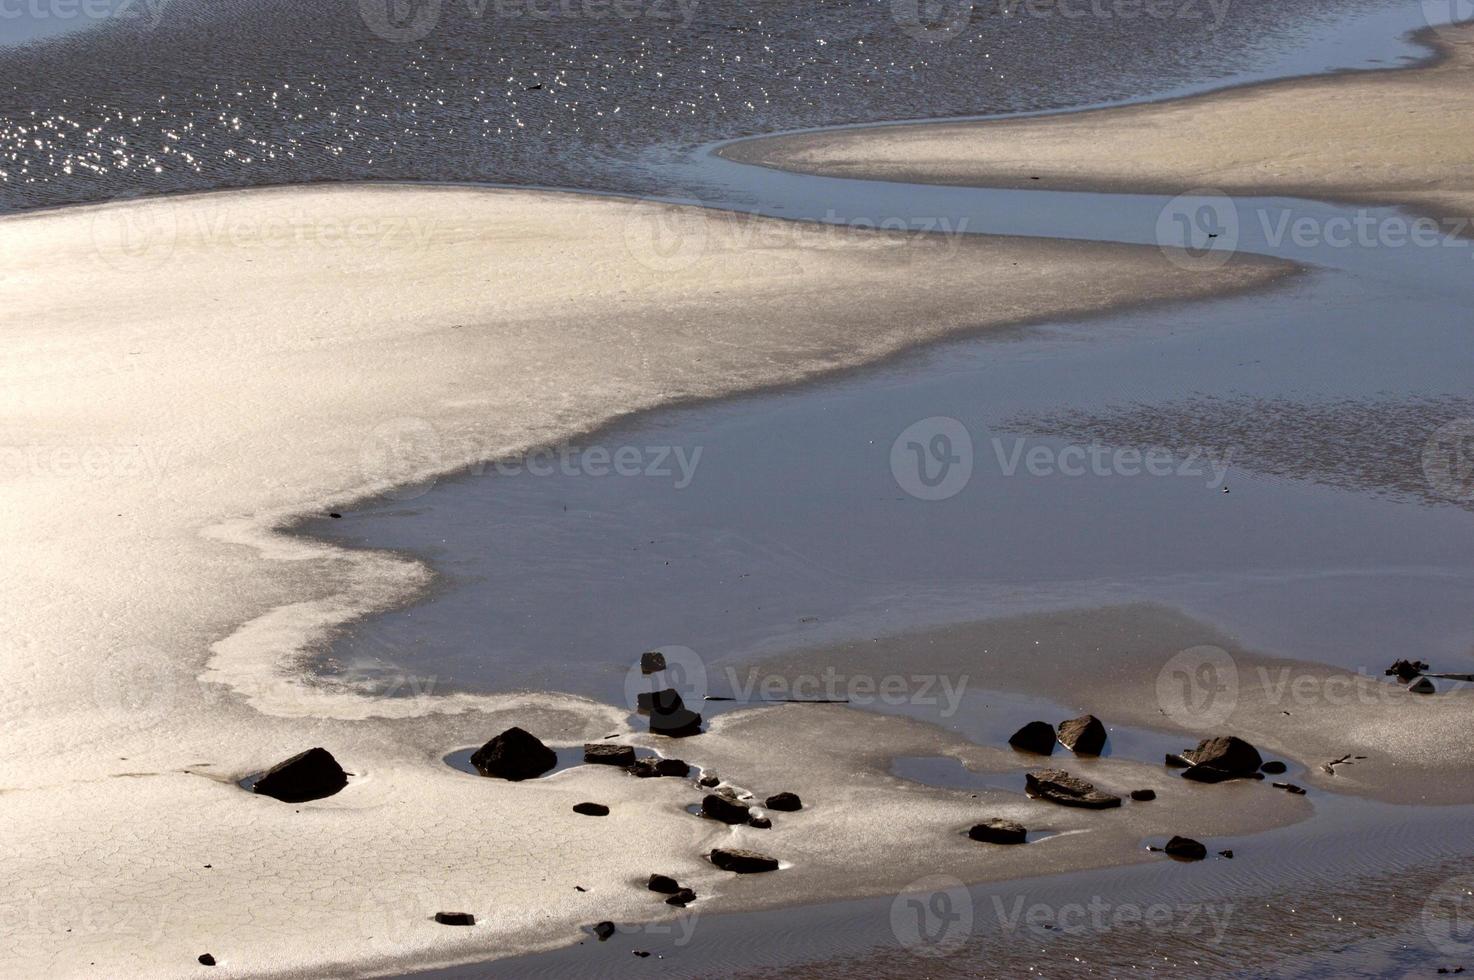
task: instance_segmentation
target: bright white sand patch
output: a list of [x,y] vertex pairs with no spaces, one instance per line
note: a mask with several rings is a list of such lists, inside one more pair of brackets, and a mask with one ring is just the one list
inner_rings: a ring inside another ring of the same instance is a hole
[[[1206,274],[1177,268],[1153,249],[980,238],[963,240],[852,233],[576,195],[393,187],[327,187],[228,193],[77,209],[0,220],[0,535],[5,540],[0,665],[0,826],[6,827],[8,885],[0,902],[0,968],[13,976],[183,974],[208,950],[224,975],[463,961],[570,942],[588,922],[675,914],[632,883],[656,870],[680,874],[729,909],[777,901],[899,887],[916,877],[907,861],[889,865],[902,812],[909,828],[961,827],[977,804],[965,793],[914,790],[877,775],[876,760],[813,764],[832,750],[822,734],[792,724],[782,737],[798,761],[790,788],[815,801],[846,799],[864,774],[866,810],[820,806],[775,828],[767,846],[794,866],[777,881],[722,879],[699,856],[730,833],[683,812],[699,796],[687,782],[577,769],[531,785],[480,780],[448,770],[439,756],[517,723],[553,743],[571,744],[625,729],[624,711],[564,696],[422,697],[385,703],[301,680],[291,667],[334,624],[413,595],[430,577],[419,564],[386,554],[350,553],[272,533],[292,517],[588,430],[623,414],[669,402],[778,384],[865,362],[954,331],[1252,286],[1284,273],[1284,266],[1248,260]],[[297,807],[243,793],[234,781],[310,745],[326,745],[356,777],[338,797]],[[729,722],[672,750],[691,760],[761,776],[776,713]],[[447,929],[427,920],[438,909],[475,911],[476,929]],[[1110,863],[1133,851],[1082,845],[1066,863]],[[896,722],[839,712],[834,723],[898,731]],[[570,813],[580,798],[616,807],[604,821]],[[915,725],[911,741],[941,737]]]

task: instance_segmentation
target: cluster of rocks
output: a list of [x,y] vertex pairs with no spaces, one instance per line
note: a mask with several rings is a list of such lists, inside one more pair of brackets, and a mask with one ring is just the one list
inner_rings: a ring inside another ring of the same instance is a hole
[[[701,816],[731,825],[745,824],[760,829],[768,829],[772,827],[771,818],[762,813],[754,813],[750,805],[738,797],[735,791],[727,786],[704,797],[701,803]],[[764,809],[781,812],[795,812],[802,809],[802,801],[795,793],[782,792],[768,797],[763,803]]]
[[648,890],[668,896],[665,900],[668,905],[683,907],[695,901],[697,896],[693,889],[681,886],[674,878],[660,874],[651,874],[647,883]]
[[1017,750],[1042,755],[1052,755],[1056,744],[1062,745],[1076,754],[1086,756],[1099,756],[1103,750],[1107,739],[1107,732],[1100,720],[1092,715],[1088,714],[1059,723],[1057,731],[1055,726],[1043,721],[1032,721],[1020,728],[1009,740],[1009,744]]

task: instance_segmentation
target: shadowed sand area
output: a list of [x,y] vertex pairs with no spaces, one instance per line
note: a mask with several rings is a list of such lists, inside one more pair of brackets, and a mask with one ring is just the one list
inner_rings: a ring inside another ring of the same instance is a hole
[[864,127],[757,138],[725,146],[721,155],[739,161],[816,175],[912,182],[1020,188],[1170,193],[1206,188],[1229,194],[1291,195],[1383,205],[1400,204],[1447,217],[1474,215],[1474,131],[1468,124],[1474,105],[1474,27],[1458,25],[1419,34],[1439,55],[1428,67],[1287,80],[1165,102],[1011,120]]
[[[0,532],[6,541],[0,660],[6,738],[0,764],[0,822],[6,827],[8,887],[0,949],[10,969],[29,975],[179,973],[209,951],[231,972],[417,967],[568,944],[591,922],[673,914],[634,884],[656,869],[685,879],[727,909],[896,889],[916,876],[896,834],[962,830],[979,805],[967,791],[924,789],[889,776],[879,753],[834,757],[836,744],[886,745],[886,753],[939,754],[963,746],[931,726],[838,710],[745,712],[717,719],[712,732],[665,750],[771,792],[793,781],[813,810],[776,821],[763,846],[794,864],[779,882],[737,881],[712,869],[700,855],[737,832],[689,816],[697,789],[687,782],[576,768],[537,783],[504,784],[451,771],[439,760],[515,723],[560,746],[631,731],[623,710],[570,697],[422,695],[381,701],[313,681],[293,670],[339,623],[405,601],[432,576],[419,563],[382,553],[346,551],[273,533],[301,515],[561,439],[655,405],[785,384],[892,355],[908,346],[992,325],[1245,289],[1288,274],[1284,263],[1247,259],[1211,273],[1173,265],[1154,248],[843,231],[583,195],[435,188],[314,186],[138,201],[0,220],[0,405],[5,416]],[[235,781],[311,745],[323,745],[354,775],[332,799],[296,806],[243,794]],[[1132,841],[1165,830],[1162,811],[1123,813],[1097,827],[1120,847],[1047,840],[1038,853],[1056,856],[1056,867],[1141,858]],[[941,832],[940,846],[977,877],[1018,872],[1021,858],[995,858]],[[1298,819],[1307,808],[1291,799],[1224,821],[1243,830]],[[1111,761],[1101,784],[1125,789],[1147,768]],[[476,929],[447,929],[429,920],[437,910],[471,910]],[[582,798],[611,804],[610,818],[594,820],[569,811]],[[1060,830],[1087,822],[1068,812],[1049,815]],[[1022,795],[1000,793],[999,807],[1022,806]]]

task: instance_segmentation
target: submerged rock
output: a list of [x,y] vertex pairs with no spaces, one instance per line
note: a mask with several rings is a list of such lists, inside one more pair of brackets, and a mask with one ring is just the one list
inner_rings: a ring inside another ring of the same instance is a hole
[[1264,761],[1256,748],[1246,741],[1235,736],[1219,736],[1201,740],[1196,749],[1184,752],[1182,756],[1195,765],[1209,766],[1236,776],[1249,775],[1257,772]]
[[789,792],[781,792],[767,798],[764,805],[768,809],[785,812],[794,812],[802,809],[802,802],[796,794]]
[[1274,760],[1263,762],[1260,768],[1260,772],[1273,775],[1283,774],[1288,770],[1285,762]]
[[557,763],[557,755],[534,736],[519,727],[514,726],[494,737],[474,753],[470,760],[482,776],[518,781],[534,778],[554,768]]
[[601,942],[605,941],[611,937],[615,932],[615,927],[613,922],[605,920],[596,924],[591,928]]
[[740,874],[770,872],[778,869],[779,863],[776,859],[758,852],[736,848],[717,848],[710,853],[711,862],[721,869]]
[[642,652],[640,663],[642,673],[646,675],[652,674],[666,669],[667,665],[663,652],[657,651]]
[[456,926],[474,926],[476,921],[473,913],[463,912],[437,912],[434,917],[436,922],[443,925]]
[[1027,829],[1018,822],[1001,818],[992,818],[972,827],[968,836],[975,841],[1009,845],[1026,843]]
[[1118,807],[1123,803],[1119,797],[1099,791],[1088,781],[1072,776],[1065,771],[1054,768],[1026,773],[1026,792],[1030,797],[1055,803],[1059,805],[1091,809],[1102,809]]
[[627,767],[636,763],[636,756],[635,749],[631,746],[608,743],[587,743],[584,747],[584,762],[590,764],[599,764]]
[[1294,795],[1306,795],[1306,790],[1295,784],[1287,782],[1273,782],[1272,786],[1286,791]]
[[1180,860],[1191,861],[1203,860],[1207,855],[1207,849],[1203,844],[1195,840],[1179,836],[1173,836],[1163,850],[1170,856]]
[[1026,724],[1010,737],[1009,743],[1014,749],[1042,755],[1052,755],[1057,738],[1054,727],[1045,721],[1034,721]]
[[1067,748],[1079,755],[1099,755],[1103,749],[1107,738],[1106,728],[1095,716],[1087,714],[1061,723],[1058,727],[1058,741]]
[[651,874],[647,884],[648,890],[664,894],[675,894],[681,889],[675,878],[660,874]]
[[740,802],[718,794],[709,794],[703,798],[701,806],[703,815],[710,818],[729,824],[742,824],[748,822],[751,814],[748,806]]
[[573,812],[583,815],[600,817],[607,816],[610,812],[609,806],[592,802],[581,802],[572,807]]
[[666,759],[648,758],[642,759],[627,767],[627,771],[640,778],[666,777],[686,777],[690,771],[689,765],[680,759]]
[[1428,663],[1418,660],[1399,659],[1383,672],[1387,676],[1395,676],[1404,683],[1408,683],[1431,668]]
[[255,793],[290,803],[306,802],[334,795],[347,785],[347,774],[325,748],[315,747],[281,762],[272,767],[255,782],[252,788]]

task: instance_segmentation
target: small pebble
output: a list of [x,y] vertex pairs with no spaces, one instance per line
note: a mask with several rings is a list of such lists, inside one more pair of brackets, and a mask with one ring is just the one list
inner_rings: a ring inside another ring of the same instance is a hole
[[199,955],[198,960],[199,963],[205,966],[216,966],[216,959],[209,953]]

